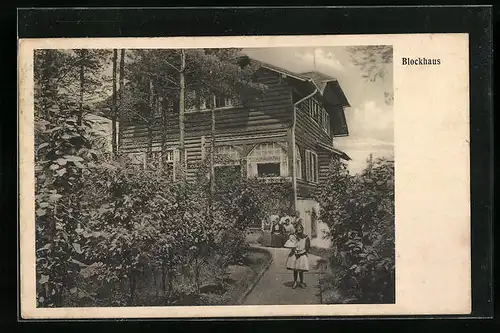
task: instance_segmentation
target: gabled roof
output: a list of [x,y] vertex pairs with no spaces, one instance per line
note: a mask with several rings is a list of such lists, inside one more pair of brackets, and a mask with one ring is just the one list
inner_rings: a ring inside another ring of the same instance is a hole
[[304,81],[310,81],[310,79],[297,73],[287,70],[283,68],[256,60],[252,60],[258,63],[262,67],[279,73],[284,74],[297,79]]
[[332,86],[335,92],[338,96],[338,101],[344,106],[350,107],[350,105],[337,79],[317,71],[312,71],[301,73],[296,73],[280,67],[263,62],[258,60],[251,59],[262,67],[278,73],[280,73],[305,82],[310,82],[316,87],[322,96],[325,92],[325,90],[329,83],[332,83]]
[[321,93],[323,93],[326,86],[330,81],[337,81],[337,79],[316,71],[312,71],[308,72],[302,73],[299,75],[306,78],[311,79]]
[[303,73],[298,73],[287,70],[283,68],[260,61],[253,60],[258,63],[263,67],[295,78],[304,81],[311,81],[317,86],[320,91],[323,91],[325,86],[327,82],[332,81],[336,81],[336,79],[332,77],[316,71],[305,72]]

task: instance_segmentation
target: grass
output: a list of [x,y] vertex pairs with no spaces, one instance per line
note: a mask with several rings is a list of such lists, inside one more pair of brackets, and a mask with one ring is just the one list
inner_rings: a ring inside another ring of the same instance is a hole
[[[201,270],[201,283],[200,294],[197,294],[192,279],[186,271],[175,279],[175,286],[174,301],[167,301],[160,287],[160,273],[147,268],[139,274],[137,282],[136,296],[132,306],[157,306],[174,305],[179,306],[186,305],[235,305],[271,259],[271,255],[267,251],[248,247],[241,263],[229,266],[225,273],[217,271],[213,263],[207,262]],[[95,281],[83,280],[79,286],[79,290],[91,296],[78,299],[75,295],[69,295],[65,306],[78,307],[128,306],[128,281],[114,284],[106,284]]]
[[227,292],[226,305],[236,305],[238,301],[241,297],[254,281],[262,270],[264,269],[266,265],[271,259],[271,255],[266,251],[258,249],[254,249],[250,248],[246,254],[244,262],[244,266],[250,268],[250,270],[246,270],[244,275],[241,275],[239,279],[234,281],[234,283],[228,288]]

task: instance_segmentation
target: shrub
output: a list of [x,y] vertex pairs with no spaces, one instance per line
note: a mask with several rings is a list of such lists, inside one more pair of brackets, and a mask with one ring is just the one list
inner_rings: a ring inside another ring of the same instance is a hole
[[379,159],[374,162],[370,162],[364,171],[359,175],[353,176],[349,174],[345,165],[337,161],[331,164],[328,180],[321,187],[319,197],[322,220],[328,224],[332,241],[331,267],[336,273],[323,281],[336,291],[348,302],[369,303],[387,303],[394,302],[394,163],[385,159]]
[[79,125],[74,118],[61,111],[48,120],[37,119],[35,155],[35,169],[36,241],[37,305],[47,307],[61,306],[66,294],[78,294],[75,281],[81,267],[83,255],[81,237],[78,232],[80,228],[80,222],[83,218],[83,204],[80,200],[86,169],[91,166],[98,154],[91,149],[91,137],[88,124]]

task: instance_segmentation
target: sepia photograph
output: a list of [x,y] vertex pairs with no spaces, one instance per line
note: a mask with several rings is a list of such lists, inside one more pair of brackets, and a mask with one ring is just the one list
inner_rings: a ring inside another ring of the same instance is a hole
[[367,46],[167,49],[37,49],[34,53],[34,89],[37,307],[89,307],[211,305],[250,305],[382,303],[395,303],[394,183],[392,45],[371,45]]
[[23,319],[132,318],[180,318],[467,314],[471,310],[468,84],[468,40],[465,34],[233,37],[21,39],[19,46],[20,270],[20,305]]

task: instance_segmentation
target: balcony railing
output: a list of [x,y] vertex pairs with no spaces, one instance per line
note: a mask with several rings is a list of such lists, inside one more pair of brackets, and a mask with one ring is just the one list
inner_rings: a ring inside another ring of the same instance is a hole
[[261,181],[265,183],[286,183],[291,181],[293,179],[290,177],[259,177],[257,176],[256,178]]

